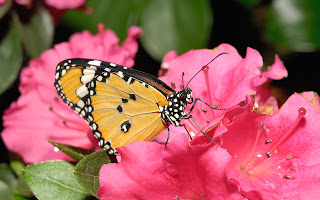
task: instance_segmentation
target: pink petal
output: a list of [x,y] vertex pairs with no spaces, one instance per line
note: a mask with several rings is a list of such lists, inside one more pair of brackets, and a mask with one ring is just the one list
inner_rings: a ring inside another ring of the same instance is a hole
[[153,142],[149,143],[145,142],[135,142],[130,144],[126,147],[120,147],[118,150],[122,158],[120,163],[104,165],[100,171],[100,188],[98,191],[99,198],[103,200],[108,199],[173,199],[178,197],[180,199],[199,199],[203,198],[214,199],[242,199],[241,195],[239,195],[237,187],[226,179],[224,172],[225,167],[228,165],[230,157],[226,151],[215,145],[197,146],[190,147],[187,143],[188,139],[186,135],[181,134],[170,143],[166,147]]
[[69,1],[63,0],[45,0],[46,4],[48,4],[48,5],[53,7],[57,9],[72,9],[77,8],[81,6],[85,3],[85,0],[67,0]]
[[[264,107],[267,102],[266,103],[267,99],[269,104],[271,100],[268,100],[271,94],[271,90],[268,86],[270,81],[273,80],[279,80],[287,77],[288,73],[284,65],[278,56],[279,55],[275,55],[275,59],[274,64],[273,64],[269,67],[268,71],[263,72],[261,77],[257,78],[255,82],[255,86],[257,87],[256,100],[258,104],[260,107]],[[277,102],[273,105],[277,107]]]
[[32,7],[33,0],[15,0],[16,3],[21,5],[24,6],[29,9],[30,8]]

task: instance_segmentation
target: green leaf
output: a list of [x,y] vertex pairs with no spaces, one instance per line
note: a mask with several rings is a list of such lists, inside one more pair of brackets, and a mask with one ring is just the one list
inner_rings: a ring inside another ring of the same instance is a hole
[[28,200],[33,199],[35,198],[30,198],[22,196],[16,194],[13,198],[12,200]]
[[141,41],[144,47],[151,56],[159,61],[160,61],[167,52],[171,50],[176,50],[180,54],[192,49],[202,48],[206,47],[212,26],[213,16],[211,8],[208,0],[177,0],[173,1],[169,0],[151,0],[142,14],[141,19],[141,26],[144,31],[144,35],[141,37]]
[[87,14],[84,10],[71,10],[67,11],[62,20],[62,24],[67,27],[73,27],[77,31],[81,31],[85,29],[89,30],[93,33],[97,33],[97,23],[103,23],[108,28],[113,29],[122,42],[127,35],[128,28],[132,25],[136,24],[141,10],[147,1],[148,0],[136,0],[132,1],[124,0],[116,0],[118,1],[111,0],[107,0],[103,1],[99,0],[89,0],[85,3],[90,9],[91,14]]
[[58,148],[72,158],[73,158],[78,161],[79,161],[87,155],[93,152],[93,151],[76,147],[71,146],[63,144],[53,142],[49,141],[51,144]]
[[16,189],[15,194],[20,196],[23,197],[32,197],[33,195],[33,194],[29,186],[23,176],[18,176],[17,180],[18,180],[17,184],[17,188]]
[[22,48],[20,42],[17,38],[18,38],[18,34],[16,29],[14,25],[10,23],[10,27],[8,27],[8,31],[4,37],[0,39],[0,90],[0,94],[4,92],[7,88],[9,88],[16,79],[19,73],[22,62]]
[[100,186],[99,181],[99,172],[103,164],[107,164],[110,163],[110,160],[106,152],[107,151],[102,150],[93,153],[87,156],[80,161],[76,166],[74,172],[74,174],[79,183],[80,183],[87,192],[94,196],[98,197],[97,194],[97,190],[98,190]]
[[266,33],[268,38],[272,43],[281,48],[287,49],[300,52],[306,52],[318,50],[320,49],[320,42],[319,38],[320,32],[320,14],[319,10],[320,6],[320,1],[316,0],[306,0],[302,1],[298,0],[287,0],[285,1],[273,1],[270,9],[268,15],[266,26]]
[[[53,41],[54,31],[54,26],[53,21],[51,15],[48,10],[39,3],[34,3],[34,9],[28,10],[23,10],[24,17],[19,18],[17,11],[13,12],[13,18],[16,25],[17,25],[20,36],[21,39],[28,54],[32,57],[39,57],[42,52],[47,49],[51,47]],[[25,15],[27,15],[27,21]],[[26,21],[22,21],[22,19]]]
[[17,181],[13,173],[10,168],[7,164],[1,163],[0,166],[0,199],[3,200],[8,200],[12,199],[17,183]]
[[6,0],[4,4],[0,5],[0,19],[9,11],[12,5],[13,0]]
[[22,171],[25,166],[24,165],[22,162],[17,161],[13,160],[15,161],[11,161],[10,164],[11,169],[12,169],[17,176],[21,176],[22,175]]
[[17,180],[17,185],[15,193],[16,197],[17,198],[28,197],[32,197],[33,195],[30,188],[26,182],[23,176],[22,171],[24,168],[25,167],[23,163],[18,161],[11,161],[10,164],[11,168],[18,177]]
[[72,164],[65,161],[53,161],[49,162],[45,162],[37,164],[27,166],[23,173],[24,177],[35,195],[38,199],[43,200],[57,200],[55,199],[64,200],[80,200],[88,198],[89,196],[85,190],[80,186],[74,177],[73,172],[74,167]]

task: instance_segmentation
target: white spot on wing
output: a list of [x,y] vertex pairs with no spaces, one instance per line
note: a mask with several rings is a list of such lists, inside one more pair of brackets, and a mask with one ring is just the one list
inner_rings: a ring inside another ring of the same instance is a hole
[[88,88],[84,85],[83,85],[79,87],[76,91],[77,96],[81,98],[88,94]]
[[77,103],[77,105],[81,108],[83,108],[85,106],[85,102],[84,104],[83,100],[79,100]]
[[[81,81],[84,85],[85,84],[89,82],[93,80],[92,79],[94,78],[95,73],[94,72],[92,73],[83,73],[85,74],[81,77]],[[87,71],[91,71],[91,72],[93,71],[89,70]]]
[[119,77],[123,78],[124,76],[122,71],[118,71],[117,74]]
[[102,61],[96,60],[92,60],[88,62],[89,65],[93,65],[100,66]]

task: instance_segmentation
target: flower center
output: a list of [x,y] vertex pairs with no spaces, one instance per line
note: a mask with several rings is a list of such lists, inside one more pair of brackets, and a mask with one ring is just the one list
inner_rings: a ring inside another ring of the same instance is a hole
[[[257,132],[256,137],[253,143],[251,150],[240,166],[240,169],[244,172],[250,177],[259,174],[263,174],[267,175],[271,178],[273,174],[281,177],[285,179],[292,179],[291,172],[296,169],[292,162],[294,155],[290,153],[284,155],[279,152],[278,147],[282,144],[290,137],[301,120],[306,113],[306,108],[298,108],[298,116],[292,124],[289,129],[285,132],[276,140],[269,138],[265,139],[269,130],[264,124],[264,122],[261,122]],[[267,183],[268,183],[268,180],[263,180]]]

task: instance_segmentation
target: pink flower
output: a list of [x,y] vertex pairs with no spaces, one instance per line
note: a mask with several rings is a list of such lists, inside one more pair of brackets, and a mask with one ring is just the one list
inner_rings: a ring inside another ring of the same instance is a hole
[[131,27],[127,38],[121,46],[118,45],[119,40],[112,30],[104,30],[103,25],[99,25],[99,32],[96,36],[86,31],[72,35],[68,42],[64,42],[56,45],[52,48],[42,53],[39,59],[34,59],[30,61],[28,67],[24,68],[20,77],[21,81],[19,88],[21,95],[17,101],[12,103],[10,107],[4,113],[3,119],[5,128],[1,134],[3,140],[6,146],[10,151],[18,153],[27,163],[33,163],[47,160],[64,159],[68,159],[64,153],[60,152],[56,152],[53,146],[46,141],[48,140],[88,149],[97,149],[97,143],[89,127],[82,118],[64,104],[57,94],[53,85],[55,74],[55,67],[61,61],[68,58],[89,58],[110,61],[130,67],[134,65],[134,59],[138,46],[136,39],[142,32],[140,28],[136,27]]
[[280,59],[276,54],[275,56],[275,60],[274,64],[269,67],[267,71],[263,72],[261,78],[260,78],[255,81],[255,85],[257,88],[257,93],[255,97],[256,102],[259,106],[259,112],[261,113],[270,114],[277,113],[278,111],[278,105],[277,101],[275,97],[271,96],[271,90],[269,87],[269,83],[273,80],[279,80],[288,76],[288,73],[285,67]]
[[[188,85],[192,90],[194,98],[200,98],[214,107],[228,109],[246,100],[247,96],[256,94],[257,90],[254,84],[255,80],[261,75],[260,69],[262,66],[262,59],[260,54],[254,49],[248,48],[246,57],[242,58],[238,53],[236,49],[230,45],[226,44],[222,44],[213,50],[206,49],[196,50],[192,50],[178,57],[171,52],[165,56],[165,59],[162,65],[168,68],[167,75],[161,79],[175,89],[180,91],[182,83],[182,74],[184,71],[184,86],[186,87],[187,82],[205,65],[211,60],[219,54],[226,51],[229,55],[222,55],[216,59],[204,70],[197,75]],[[216,126],[222,118],[225,111],[219,111],[211,109],[203,103],[198,102],[192,113],[195,120],[204,131],[209,127]],[[191,120],[185,120],[184,122],[188,128],[193,133],[197,133],[198,131],[197,127],[193,124]],[[188,110],[191,106],[189,105]]]
[[[50,6],[57,9],[72,9],[77,8],[83,5],[85,5],[84,4],[86,0],[71,0],[67,1],[63,0],[44,0],[45,3]],[[16,3],[26,7],[29,8],[33,7],[32,6],[33,0],[15,0]],[[0,0],[0,5],[5,3],[7,1],[5,0]]]
[[262,199],[266,200],[275,199],[318,199],[320,194],[319,190],[320,182],[318,170],[320,169],[320,147],[319,143],[320,135],[320,129],[319,122],[320,118],[319,97],[312,92],[301,94],[295,94],[290,97],[277,114],[269,116],[251,112],[239,117],[226,127],[229,130],[221,137],[222,145],[232,156],[232,160],[227,169],[227,175],[230,180],[239,185],[240,190],[243,195],[250,199]]
[[152,199],[156,200],[173,199],[214,199],[219,200],[226,199],[230,200],[235,199],[244,199],[238,191],[237,186],[226,179],[225,170],[230,160],[230,155],[218,146],[213,144],[189,147],[188,142],[188,137],[184,134],[179,134],[167,147],[154,142],[134,142],[125,147],[120,147],[117,149],[121,156],[121,162],[103,165],[100,171],[100,188],[98,191],[98,195],[101,200],[114,199]]
[[[268,84],[271,80],[278,80],[287,76],[287,71],[278,56],[275,56],[275,63],[269,67],[268,71],[261,73],[261,68],[263,64],[261,55],[254,49],[248,48],[246,57],[242,58],[233,46],[227,44],[223,44],[212,50],[207,49],[190,51],[180,56],[178,56],[173,50],[164,57],[159,74],[164,75],[161,79],[175,89],[179,91],[182,84],[181,78],[184,71],[184,87],[192,76],[211,60],[219,54],[226,51],[229,55],[222,55],[214,60],[206,69],[201,72],[192,80],[188,86],[192,89],[194,98],[200,98],[214,107],[228,109],[228,123],[230,123],[234,117],[243,111],[253,110],[253,101],[252,96],[254,95],[261,111],[277,111],[277,101],[271,94]],[[215,127],[219,126],[220,131],[214,131],[215,137],[220,135],[227,130],[223,127],[226,121],[222,124],[220,122],[226,112],[211,109],[203,103],[199,102],[191,113],[202,130],[208,131]],[[199,133],[198,129],[190,119],[184,121],[191,134]],[[182,128],[170,128],[179,132],[183,132]],[[187,111],[191,106],[190,104]]]

